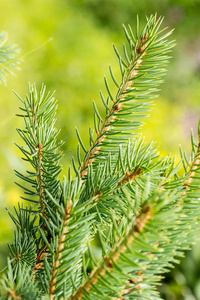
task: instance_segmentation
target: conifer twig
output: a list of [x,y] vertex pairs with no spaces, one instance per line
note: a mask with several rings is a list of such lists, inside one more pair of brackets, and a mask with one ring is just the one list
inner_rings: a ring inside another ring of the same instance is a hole
[[68,225],[71,211],[73,203],[71,199],[68,203],[68,207],[65,212],[65,217],[64,215],[63,221],[62,232],[58,242],[57,250],[55,254],[55,261],[52,267],[52,271],[50,283],[49,296],[52,298],[50,299],[54,299],[56,295],[54,293],[56,288],[55,284],[56,284],[57,279],[55,278],[58,271],[59,270],[57,270],[60,264],[60,260],[62,259],[62,254],[61,252],[64,248],[64,244],[68,230]]
[[95,160],[94,156],[99,153],[99,151],[101,147],[102,142],[106,138],[105,134],[111,130],[111,124],[117,117],[117,113],[121,110],[123,105],[122,101],[128,96],[126,92],[128,88],[129,89],[133,86],[134,82],[133,79],[137,76],[139,71],[138,70],[142,62],[142,58],[146,55],[145,49],[147,48],[148,44],[147,40],[149,36],[145,35],[139,41],[140,45],[137,49],[137,55],[132,61],[130,65],[127,70],[127,75],[118,91],[118,95],[103,124],[101,130],[97,133],[97,137],[93,144],[92,148],[88,154],[86,160],[81,168],[80,173],[82,178],[87,175],[87,172],[88,166],[92,164]]
[[114,265],[118,260],[121,254],[126,251],[128,246],[132,244],[134,241],[135,237],[138,237],[142,231],[143,231],[146,224],[152,216],[152,212],[150,204],[146,207],[142,207],[141,210],[136,217],[134,223],[127,234],[126,235],[122,240],[113,250],[109,255],[104,257],[100,265],[96,270],[92,270],[88,279],[86,279],[85,283],[79,287],[75,293],[68,299],[71,300],[80,300],[83,298],[84,292],[85,291],[89,292],[93,285],[95,285],[101,277],[105,275],[107,271],[108,272],[115,267]]

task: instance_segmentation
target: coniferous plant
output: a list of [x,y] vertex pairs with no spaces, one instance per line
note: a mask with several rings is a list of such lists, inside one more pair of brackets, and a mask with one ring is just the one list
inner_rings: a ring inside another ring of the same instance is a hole
[[[58,141],[58,131],[55,127],[55,118],[57,106],[53,93],[47,93],[43,84],[39,93],[34,85],[30,85],[26,98],[17,97],[22,101],[19,115],[24,120],[24,128],[17,130],[23,141],[23,145],[17,145],[29,167],[26,173],[15,171],[20,180],[16,183],[24,190],[24,204],[19,204],[14,213],[8,212],[16,227],[14,241],[9,247],[9,255],[7,269],[1,280],[2,299],[66,299],[71,300],[124,299],[161,299],[156,288],[165,272],[169,270],[182,254],[193,242],[198,231],[199,209],[200,151],[200,143],[191,136],[191,157],[187,157],[186,153],[181,150],[181,161],[177,164],[172,156],[164,158],[160,155],[154,143],[146,144],[140,130],[144,120],[148,115],[162,79],[165,74],[170,52],[174,45],[168,38],[172,32],[160,29],[163,19],[152,15],[147,20],[146,26],[140,32],[138,19],[135,36],[130,26],[124,29],[129,49],[125,44],[123,58],[114,45],[119,62],[122,82],[118,83],[110,66],[111,77],[117,87],[116,96],[111,93],[108,81],[105,77],[106,97],[101,93],[101,97],[105,110],[105,117],[101,116],[94,102],[94,130],[89,129],[91,149],[86,149],[77,130],[79,144],[77,150],[77,159],[72,161],[76,176],[72,177],[70,169],[67,178],[60,179],[61,166],[60,161],[62,154],[59,148],[63,143]],[[96,255],[93,249],[94,240],[98,245],[100,254]]]
[[20,52],[17,46],[12,44],[10,45],[8,45],[6,44],[8,39],[7,34],[4,32],[0,32],[0,83],[6,84],[6,76],[9,74],[15,75],[13,71],[16,69],[19,69],[19,64],[21,60],[22,56],[20,58],[18,54]]

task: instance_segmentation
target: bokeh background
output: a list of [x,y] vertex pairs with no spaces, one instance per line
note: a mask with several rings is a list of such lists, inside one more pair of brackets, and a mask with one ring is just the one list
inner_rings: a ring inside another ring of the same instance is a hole
[[[98,90],[105,90],[102,76],[109,74],[108,67],[110,63],[116,74],[116,78],[120,78],[117,59],[112,48],[112,42],[121,50],[125,39],[122,28],[122,23],[131,25],[134,29],[136,25],[136,15],[140,15],[141,25],[145,23],[145,16],[156,12],[160,15],[165,16],[164,25],[175,29],[173,36],[177,43],[176,47],[173,51],[169,71],[161,88],[160,95],[155,101],[156,105],[144,128],[144,133],[147,141],[156,140],[161,153],[165,156],[170,152],[179,159],[179,143],[189,154],[190,148],[190,132],[192,127],[197,137],[197,126],[200,114],[200,20],[200,0],[145,0],[141,1],[125,0],[36,0],[32,1],[22,0],[0,1],[0,17],[1,23],[0,30],[8,32],[9,42],[18,44],[22,53],[28,52],[53,37],[53,41],[24,58],[21,64],[21,71],[17,71],[15,77],[9,76],[7,86],[0,85],[0,269],[6,265],[6,258],[8,251],[6,244],[13,240],[13,225],[4,207],[11,209],[20,201],[21,190],[14,184],[15,178],[13,169],[23,171],[26,167],[20,159],[20,155],[13,142],[21,143],[14,128],[21,126],[21,121],[14,116],[18,111],[19,101],[13,93],[13,89],[23,98],[28,90],[28,82],[35,82],[39,90],[42,83],[46,84],[48,90],[56,90],[56,96],[59,100],[57,127],[61,129],[60,138],[66,142],[63,148],[64,156],[62,164],[65,173],[76,151],[77,141],[74,127],[77,126],[86,145],[88,145],[88,128],[93,125],[93,112],[92,99],[96,101],[101,112],[102,107]],[[160,288],[164,299],[185,299],[189,300],[200,299],[200,248],[197,244],[171,273],[167,275]]]

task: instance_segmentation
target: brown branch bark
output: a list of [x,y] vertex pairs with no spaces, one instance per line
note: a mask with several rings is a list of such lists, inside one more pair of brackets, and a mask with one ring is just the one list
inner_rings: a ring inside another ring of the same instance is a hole
[[63,222],[63,228],[62,233],[60,237],[58,242],[58,246],[57,251],[55,255],[55,262],[53,265],[50,283],[49,296],[52,298],[50,299],[54,299],[56,295],[55,296],[56,284],[57,280],[56,275],[58,271],[58,269],[60,265],[60,261],[62,258],[62,252],[61,252],[64,248],[65,243],[66,235],[68,231],[68,227],[70,214],[73,202],[70,199],[68,206],[67,210],[66,208],[65,216]]
[[14,300],[15,299],[19,300],[23,298],[21,296],[17,296],[15,290],[10,289],[9,294],[8,292],[9,297],[12,297],[10,298]]

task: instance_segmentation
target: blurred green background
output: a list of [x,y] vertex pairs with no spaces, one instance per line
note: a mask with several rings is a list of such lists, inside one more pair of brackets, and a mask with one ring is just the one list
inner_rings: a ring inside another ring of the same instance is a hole
[[[161,88],[160,95],[155,101],[156,105],[144,128],[144,134],[147,141],[156,140],[160,151],[164,156],[170,152],[178,157],[178,147],[180,143],[189,153],[190,149],[190,131],[193,127],[196,135],[200,109],[199,101],[200,95],[200,87],[199,83],[200,71],[200,0],[145,0],[141,1],[121,0],[76,0],[72,1],[62,0],[10,0],[0,2],[0,9],[1,31],[8,31],[9,43],[17,43],[23,53],[30,51],[53,36],[53,41],[25,58],[21,66],[22,70],[16,72],[16,77],[9,76],[7,86],[0,85],[0,99],[1,103],[0,116],[0,269],[5,266],[7,253],[6,242],[12,242],[13,236],[13,225],[7,214],[5,207],[10,208],[20,200],[21,190],[14,184],[15,178],[13,168],[22,171],[26,167],[20,159],[19,153],[14,145],[13,141],[20,143],[15,128],[21,125],[21,121],[14,116],[18,111],[19,101],[13,93],[12,88],[23,98],[28,90],[28,82],[35,82],[39,90],[43,81],[47,86],[47,90],[56,90],[56,96],[59,100],[57,127],[61,129],[60,138],[66,141],[63,150],[65,155],[62,162],[65,173],[76,151],[77,141],[75,133],[75,125],[79,130],[87,146],[88,144],[88,128],[93,125],[93,109],[92,100],[94,99],[103,113],[99,94],[99,90],[105,91],[103,80],[104,73],[108,76],[108,67],[110,63],[116,74],[116,78],[120,78],[117,59],[112,48],[112,42],[121,50],[125,40],[121,24],[130,24],[134,30],[136,23],[136,15],[140,14],[141,26],[145,21],[145,16],[155,12],[165,16],[164,25],[175,29],[173,36],[177,43],[176,47],[173,51],[168,73]],[[200,299],[200,249],[196,245],[191,252],[187,253],[185,258],[179,267],[168,275],[161,288],[164,299]]]

